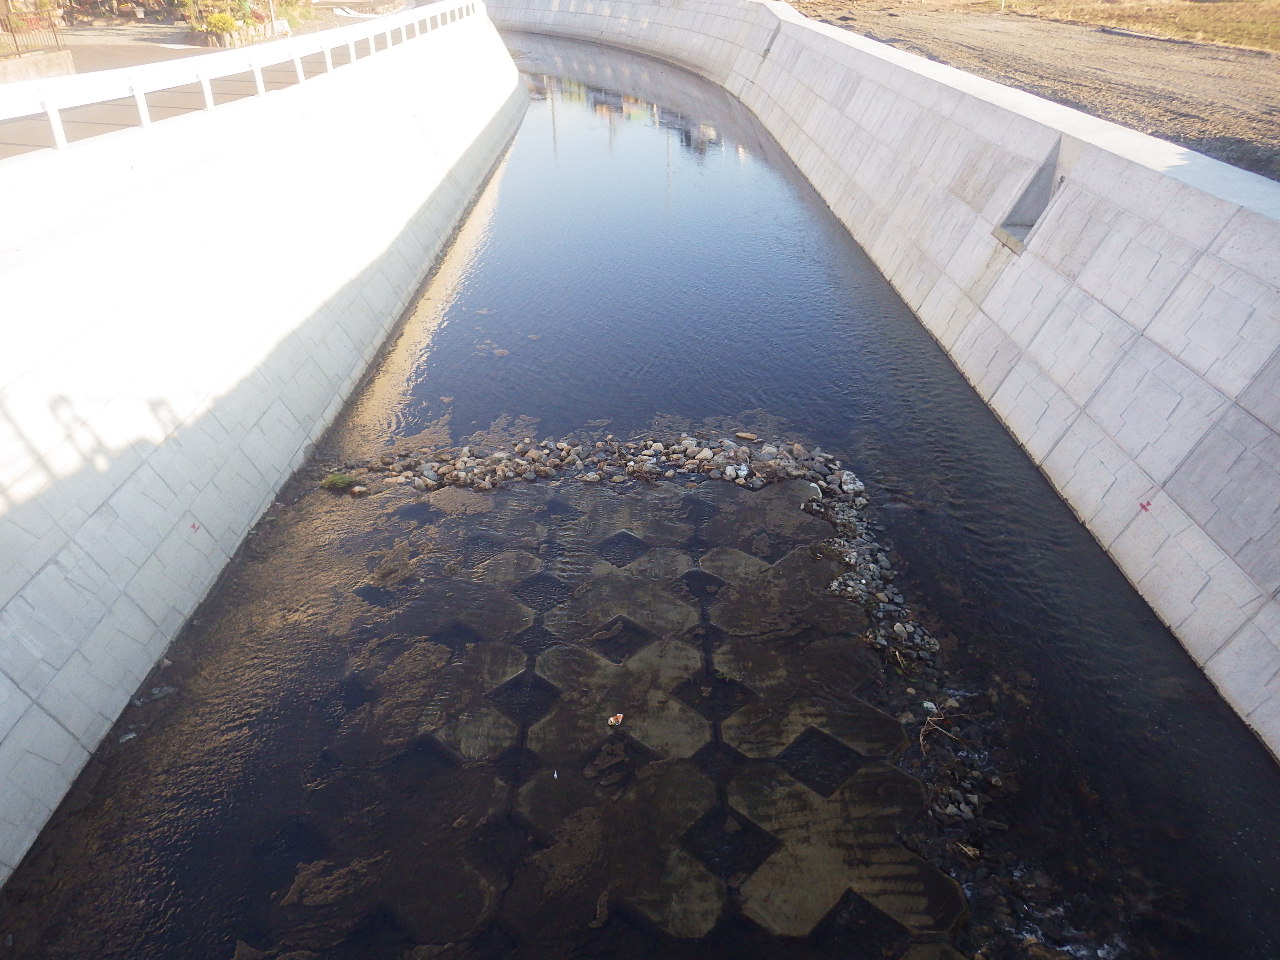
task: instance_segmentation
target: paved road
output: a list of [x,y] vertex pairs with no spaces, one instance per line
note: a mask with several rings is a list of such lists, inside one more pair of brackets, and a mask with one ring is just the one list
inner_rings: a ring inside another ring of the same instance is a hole
[[71,28],[61,32],[65,44],[71,50],[77,73],[81,73],[126,67],[209,52],[208,48],[191,44],[189,33],[183,28],[176,28],[171,25],[142,23],[113,26]]

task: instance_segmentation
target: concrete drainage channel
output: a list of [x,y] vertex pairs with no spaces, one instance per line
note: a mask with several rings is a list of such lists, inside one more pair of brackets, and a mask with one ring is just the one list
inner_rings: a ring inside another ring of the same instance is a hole
[[[245,549],[263,585],[235,584],[202,628],[148,681],[67,810],[70,816],[96,803],[99,776],[133,798],[133,782],[159,783],[184,816],[141,796],[122,833],[78,847],[77,830],[52,835],[34,856],[92,868],[127,903],[142,889],[191,891],[189,872],[217,863],[229,893],[209,892],[208,914],[237,915],[241,958],[305,952],[338,958],[410,950],[412,957],[491,954],[528,942],[532,954],[643,955],[688,935],[725,948],[755,944],[779,957],[798,946],[774,937],[807,938],[806,949],[835,952],[854,942],[900,957],[948,956],[947,935],[963,907],[953,883],[894,837],[925,808],[942,829],[912,827],[911,843],[957,875],[983,879],[987,842],[1001,831],[988,804],[1008,781],[980,752],[948,747],[973,697],[940,674],[936,646],[886,579],[891,564],[868,535],[856,480],[813,452],[744,438],[669,437],[520,444],[508,450],[410,450],[329,480],[369,496],[327,499],[321,540],[285,533],[270,551],[256,537]],[[8,945],[32,955],[90,953],[129,921],[84,915],[58,881],[37,877],[7,901]],[[1000,257],[1034,258],[1069,184],[1073,154],[1059,144],[1028,157],[989,224]],[[23,762],[58,767],[23,823],[5,835],[11,863],[112,716],[113,688],[73,744],[55,755],[27,724],[5,747],[24,751]],[[187,537],[211,526],[200,505],[186,504],[165,541],[178,546],[147,561],[156,575],[190,555]],[[147,903],[158,957],[197,949],[203,924],[178,932],[155,901]],[[253,517],[217,518],[219,545],[200,569],[217,571]],[[1061,399],[1023,367],[1007,389],[1017,413],[1041,386],[1046,411]],[[836,523],[834,540],[797,510],[807,479],[820,484],[816,508]],[[219,717],[193,717],[170,706],[177,688],[227,708]],[[267,504],[288,464],[275,462],[244,505]],[[1222,665],[1253,668],[1249,635],[1241,626]],[[929,321],[945,287],[902,291]],[[302,784],[257,775],[304,756]],[[162,611],[173,630],[194,601],[188,590]],[[789,58],[787,31],[773,27],[764,57]],[[264,447],[297,451],[297,438],[282,416],[277,436]],[[930,793],[889,762],[905,748]],[[1231,401],[1254,415],[1261,377]],[[65,919],[46,941],[31,937],[49,915]],[[143,670],[170,635],[150,633]],[[210,448],[234,459],[238,448],[221,435]],[[192,860],[170,864],[165,849],[196,850]],[[261,409],[239,406],[258,437]],[[1149,490],[1138,497],[1144,516],[1161,501]],[[948,755],[955,762],[930,768],[920,757]],[[23,719],[47,721],[44,700]],[[1039,463],[1038,438],[1018,432]],[[531,931],[530,915],[552,920]],[[398,297],[413,283],[389,283]]]
[[490,11],[500,28],[605,43],[682,65],[723,87],[755,114],[1073,510],[1221,692],[1274,754],[1280,749],[1280,600],[1280,514],[1273,492],[1280,488],[1280,328],[1274,321],[1280,302],[1280,185],[1187,150],[814,21],[773,0],[708,0],[692,4],[495,1]]

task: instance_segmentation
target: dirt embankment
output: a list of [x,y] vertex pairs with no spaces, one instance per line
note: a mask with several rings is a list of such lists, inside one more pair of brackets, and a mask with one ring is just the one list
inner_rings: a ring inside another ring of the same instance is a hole
[[1280,56],[1274,53],[1203,43],[1130,35],[1110,27],[1058,21],[977,6],[931,2],[859,3],[854,0],[794,0],[793,5],[803,14],[932,59],[1204,153],[1275,180],[1280,180]]

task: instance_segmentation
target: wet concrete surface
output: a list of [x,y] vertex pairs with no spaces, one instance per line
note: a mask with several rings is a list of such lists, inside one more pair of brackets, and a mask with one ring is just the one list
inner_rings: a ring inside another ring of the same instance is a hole
[[[947,935],[966,910],[959,886],[897,841],[901,824],[924,810],[924,786],[892,763],[907,741],[901,725],[859,695],[882,669],[867,647],[863,608],[826,592],[842,565],[813,547],[833,529],[800,509],[817,488],[799,480],[754,491],[720,482],[595,485],[557,478],[484,494],[454,487],[423,495],[404,485],[359,500],[313,492],[255,537],[243,582],[228,584],[161,673],[183,696],[137,705],[125,720],[137,737],[120,736],[96,759],[102,782],[81,782],[58,828],[44,838],[34,860],[64,870],[5,891],[4,922],[12,956],[297,957],[524,957],[685,955],[732,945],[748,956],[948,957]],[[112,910],[81,895],[84,883],[141,900]]]
[[[705,937],[735,921],[758,928],[758,934],[806,938],[852,889],[867,924],[901,945],[950,930],[965,908],[957,886],[896,842],[898,823],[923,809],[923,787],[886,761],[906,743],[900,724],[859,698],[857,689],[880,669],[858,637],[866,625],[857,606],[828,597],[824,588],[840,568],[809,551],[831,528],[799,510],[807,485],[774,486],[758,493],[711,482],[691,491],[672,483],[622,491],[561,481],[500,494],[490,510],[484,494],[428,495],[466,518],[442,520],[430,554],[421,556],[408,602],[387,616],[384,636],[363,653],[352,676],[371,699],[345,721],[335,749],[349,736],[391,758],[410,748],[453,758],[458,771],[483,771],[499,786],[469,799],[473,779],[444,770],[431,791],[458,797],[435,827],[454,831],[460,856],[450,869],[449,940],[468,941],[495,918],[523,955],[632,955],[642,941]],[[762,557],[737,549],[744,530],[769,549]],[[375,844],[355,858],[363,863],[389,855]],[[460,943],[447,956],[481,956],[474,946]],[[375,898],[394,903],[396,883]],[[424,926],[440,941],[440,922]]]

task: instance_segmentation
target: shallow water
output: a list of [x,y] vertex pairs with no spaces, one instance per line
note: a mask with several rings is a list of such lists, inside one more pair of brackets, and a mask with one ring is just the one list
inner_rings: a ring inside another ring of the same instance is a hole
[[[1280,773],[881,278],[745,110],[714,88],[667,65],[587,46],[514,36],[534,99],[512,151],[377,377],[353,406],[333,445],[349,457],[391,438],[458,441],[476,434],[554,436],[604,429],[623,436],[665,423],[802,436],[844,457],[868,484],[881,523],[907,565],[910,591],[956,644],[950,659],[976,665],[970,676],[1001,676],[1026,700],[1005,704],[1022,792],[1001,802],[1016,869],[1044,869],[1135,957],[1280,957],[1280,826],[1275,807]],[[353,524],[349,506],[310,497],[271,530],[272,552],[250,556],[206,615],[219,629],[174,660],[178,694],[130,711],[138,738],[108,746],[66,813],[4,893],[4,929],[15,934],[15,956],[229,957],[235,942],[274,943],[281,899],[296,883],[299,863],[358,859],[368,851],[336,841],[343,818],[378,837],[397,837],[393,812],[418,801],[415,784],[453,762],[425,748],[378,759],[376,788],[397,798],[380,809],[362,806],[329,771],[364,757],[358,736],[334,739],[346,716],[378,701],[351,659],[388,595],[371,556],[414,527],[450,554],[432,514]],[[409,933],[366,904],[344,950],[368,957],[400,956]],[[530,851],[518,831],[484,840],[500,874]],[[517,933],[499,924],[474,955],[521,956]],[[484,563],[496,546],[478,529],[462,545],[463,563]],[[319,813],[300,799],[302,786],[335,783]],[[487,805],[492,777],[467,785]],[[614,956],[658,949],[632,940]],[[364,606],[350,604],[350,583],[362,583]]]
[[620,435],[644,428],[657,414],[697,421],[731,413],[750,427],[752,409],[842,455],[868,483],[889,538],[909,564],[909,584],[969,655],[1027,691],[1013,734],[1021,762],[1023,792],[1007,812],[1029,857],[1044,861],[1069,884],[1088,890],[1093,872],[1123,874],[1129,894],[1153,884],[1151,916],[1129,921],[1131,949],[1167,957],[1280,956],[1280,771],[1126,581],[752,117],[734,102],[666,65],[612,51],[521,36],[510,39],[539,92],[502,181],[498,205],[411,384],[414,400],[399,411],[401,432],[447,414],[457,436],[505,415],[532,417],[543,434],[558,435],[599,419]]

